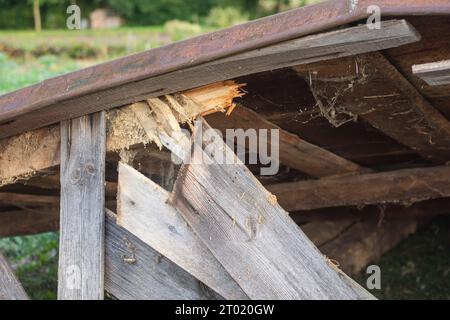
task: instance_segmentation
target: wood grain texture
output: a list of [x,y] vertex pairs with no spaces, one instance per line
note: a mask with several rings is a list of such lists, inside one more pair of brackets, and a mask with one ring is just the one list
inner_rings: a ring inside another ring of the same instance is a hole
[[0,252],[0,300],[28,300],[28,297],[22,286],[14,274],[4,256]]
[[414,65],[412,66],[412,70],[413,74],[417,76],[427,83],[427,84],[431,86],[450,85],[450,60],[441,61],[430,63]]
[[340,60],[342,73],[336,72],[336,68],[330,69],[328,64],[315,64],[296,68],[298,72],[304,75],[311,86],[311,90],[320,104],[326,109],[335,111],[344,110],[362,118],[374,127],[393,139],[417,152],[425,159],[436,163],[443,164],[450,160],[450,122],[435,108],[422,95],[381,53],[370,53],[347,59]]
[[117,220],[118,224],[132,233],[158,252],[178,265],[227,299],[246,299],[247,297],[242,290],[186,223],[180,213],[168,203],[170,194],[155,183],[141,174],[130,166],[120,163],[119,168],[118,216]]
[[[182,166],[170,202],[178,209],[195,232],[251,299],[358,299],[372,297],[365,290],[346,281],[334,270],[330,267],[324,257],[276,202],[276,198],[265,189],[242,163],[235,157],[236,164],[228,165],[220,165],[213,159],[218,155],[213,152],[206,153],[200,148],[195,148],[193,161],[197,161],[201,156],[211,164],[191,164]],[[217,135],[211,137],[207,144],[218,152],[222,152],[228,148]],[[205,130],[209,126],[204,122]]]
[[[420,40],[419,36],[409,24],[403,20],[385,22],[385,26],[379,30],[370,30],[364,25],[291,40],[260,49],[254,50],[183,69],[165,73],[157,76],[144,78],[134,81],[104,88],[98,91],[87,91],[82,95],[72,99],[61,98],[57,103],[44,105],[39,108],[34,108],[33,112],[21,113],[17,110],[9,110],[0,116],[0,138],[6,137],[32,129],[49,125],[55,122],[95,112],[120,106],[150,98],[194,88],[200,86],[249,74],[301,64],[324,60],[366,52],[376,51],[409,43]],[[0,111],[7,108],[0,103]],[[7,97],[5,105],[11,97]],[[87,79],[93,78],[92,73]]]
[[[314,177],[322,177],[343,174],[361,172],[369,172],[370,170],[334,154],[318,146],[312,144],[302,139],[298,136],[282,129],[255,112],[243,106],[238,106],[231,114],[224,118],[221,114],[213,115],[208,117],[208,123],[213,127],[221,130],[226,137],[226,129],[241,129],[245,130],[252,129],[256,129],[279,130],[279,159],[281,163],[287,166],[298,170]],[[238,140],[237,143],[245,143],[245,141]]]
[[221,299],[216,293],[187,272],[159,253],[128,231],[116,224],[115,215],[107,211],[105,242],[105,290],[117,298],[123,300],[198,300]]
[[268,190],[276,195],[281,206],[287,211],[306,210],[331,207],[357,205],[364,205],[380,203],[412,203],[430,199],[450,197],[450,166],[439,166],[427,168],[405,169],[387,172],[363,174],[356,176],[345,176],[345,177],[284,183],[266,186]]
[[61,174],[60,237],[58,278],[58,299],[67,300],[94,300],[103,299],[104,293],[104,244],[105,170],[105,152],[106,140],[105,113],[101,112],[74,119],[61,123]]

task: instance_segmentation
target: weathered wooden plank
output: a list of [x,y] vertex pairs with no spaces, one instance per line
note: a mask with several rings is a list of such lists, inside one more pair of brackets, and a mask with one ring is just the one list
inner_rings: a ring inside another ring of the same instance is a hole
[[[263,187],[238,158],[234,156],[235,164],[229,165],[218,164],[215,160],[219,152],[228,150],[229,154],[233,154],[217,135],[212,135],[206,144],[215,147],[206,153],[202,149],[204,145],[194,149],[193,163],[198,163],[201,156],[208,164],[189,164],[182,166],[170,201],[182,214],[191,227],[251,299],[358,299],[372,297],[365,290],[345,280],[329,266],[324,258],[283,209],[276,203],[276,198]],[[202,126],[209,128],[205,121]]]
[[141,174],[130,166],[120,163],[119,168],[118,216],[117,220],[118,224],[128,230],[147,244],[194,276],[227,299],[246,299],[247,297],[242,290],[186,223],[181,215],[171,205],[167,204],[170,194],[155,183]]
[[34,234],[59,230],[59,211],[55,208],[40,208],[33,210],[17,210],[4,212],[0,212],[0,238],[5,237]]
[[[118,83],[93,90],[93,88],[76,97],[54,97],[48,101],[34,101],[29,103],[35,106],[31,112],[26,112],[21,108],[11,110],[10,105],[13,96],[6,96],[0,103],[0,137],[6,137],[28,130],[48,125],[63,120],[119,106],[149,98],[186,90],[211,83],[250,74],[295,65],[345,56],[366,52],[376,51],[417,41],[421,38],[405,20],[386,21],[380,30],[370,30],[364,25],[291,40],[260,49],[251,51],[191,67],[161,74],[153,77],[143,77],[127,83]],[[76,80],[69,77],[65,82],[65,86],[80,85],[95,78],[99,75],[90,69],[93,74]],[[52,89],[56,92],[67,92],[66,88],[61,91]],[[141,61],[138,69],[142,68]],[[110,71],[105,77],[110,76]]]
[[106,220],[105,247],[105,290],[117,298],[123,300],[197,300],[220,299],[221,297],[187,272],[146,244],[128,231],[116,224],[115,215],[107,211]]
[[413,74],[419,77],[429,85],[431,86],[450,85],[450,60],[445,60],[443,61],[423,64],[413,65],[412,70]]
[[104,293],[104,221],[105,195],[104,190],[105,176],[105,154],[106,136],[105,113],[102,112],[74,119],[61,123],[61,175],[60,236],[58,283],[58,299],[69,300],[73,299],[92,300],[103,299]]
[[439,164],[443,164],[450,160],[450,123],[438,110],[434,108],[402,74],[380,53],[370,53],[351,58],[342,60],[342,67],[337,69],[343,73],[336,72],[336,68],[330,69],[327,64],[316,64],[295,68],[298,72],[304,75],[311,86],[311,90],[323,112],[331,122],[342,113],[349,113],[359,116],[376,128],[395,140],[417,152],[424,158]]
[[[369,170],[317,146],[307,142],[296,135],[290,133],[267,120],[253,111],[240,105],[228,117],[224,117],[219,114],[208,117],[208,122],[213,127],[221,130],[226,136],[226,129],[241,129],[245,130],[252,129],[265,129],[270,130],[279,129],[279,159],[281,163],[285,165],[303,172],[315,177],[320,177],[359,172],[368,172]],[[245,140],[238,140],[235,142],[245,144]]]
[[350,227],[338,237],[332,241],[328,242],[318,249],[331,259],[336,260],[339,264],[341,269],[349,275],[353,275],[358,273],[371,262],[376,262],[385,253],[397,245],[402,240],[414,233],[417,229],[418,224],[416,219],[407,218],[398,220],[384,221],[380,224],[380,219],[361,220]]
[[450,197],[450,166],[439,166],[438,167],[407,169],[387,172],[363,174],[355,176],[347,176],[335,178],[284,183],[266,186],[268,190],[276,195],[281,206],[287,211],[306,210],[331,207],[355,205],[363,205],[381,203],[412,203],[430,199]]
[[22,286],[14,274],[3,255],[0,252],[0,300],[28,300],[28,297]]

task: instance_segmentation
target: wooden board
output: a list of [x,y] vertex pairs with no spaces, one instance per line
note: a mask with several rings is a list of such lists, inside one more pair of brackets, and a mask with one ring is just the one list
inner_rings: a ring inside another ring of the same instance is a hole
[[58,274],[58,299],[65,300],[93,300],[104,299],[104,247],[105,169],[105,154],[106,138],[105,113],[101,112],[74,119],[61,123],[61,197],[59,263]]
[[450,197],[450,166],[439,166],[428,168],[404,169],[395,171],[365,174],[335,178],[284,183],[266,186],[268,190],[276,195],[281,206],[288,211],[304,210],[353,205],[357,206],[380,203],[402,203],[409,204],[423,200]]
[[246,299],[247,297],[242,290],[186,223],[180,213],[170,205],[167,204],[170,194],[155,183],[141,174],[130,166],[119,163],[118,216],[117,220],[118,224],[132,233],[148,245],[184,269],[224,297],[228,299]]
[[[214,153],[206,153],[200,148],[195,148],[193,161],[198,161],[198,156],[210,161],[208,165],[189,164],[182,167],[174,189],[171,202],[182,214],[191,227],[251,299],[358,299],[372,297],[365,290],[343,279],[336,271],[332,269],[325,259],[276,201],[276,197],[266,191],[263,187],[242,163],[235,157],[235,165],[221,165],[214,161]],[[209,146],[214,145],[214,150],[227,150],[226,145],[215,135],[214,142],[208,141]],[[204,121],[204,129],[209,127]]]
[[[132,82],[113,85],[109,84],[96,91],[91,88],[79,96],[73,97],[55,96],[50,99],[37,99],[29,101],[12,109],[10,105],[16,105],[13,94],[0,99],[0,138],[6,137],[29,130],[49,125],[55,122],[123,105],[166,94],[182,91],[204,85],[249,74],[305,63],[324,60],[366,52],[376,51],[417,41],[421,38],[410,25],[404,20],[397,21],[386,21],[384,27],[380,30],[369,30],[365,25],[353,27],[283,42],[272,46],[250,51],[225,58],[152,77],[136,79]],[[33,95],[42,90],[66,93],[71,86],[77,86],[100,76],[91,69],[89,76],[80,79],[74,74],[68,76],[65,80],[65,89],[56,90],[44,86],[33,92]],[[29,99],[29,95],[23,92],[20,102]],[[143,68],[140,62],[139,69]],[[51,84],[52,80],[46,83]]]
[[24,290],[22,286],[14,274],[4,256],[0,252],[0,300],[28,300],[28,297]]
[[221,299],[217,294],[188,273],[156,251],[128,231],[116,224],[115,215],[107,211],[105,242],[105,290],[118,299],[125,300],[198,300]]
[[412,68],[412,72],[417,76],[427,83],[427,84],[431,86],[450,85],[450,60],[446,60],[442,61],[423,64],[413,65]]

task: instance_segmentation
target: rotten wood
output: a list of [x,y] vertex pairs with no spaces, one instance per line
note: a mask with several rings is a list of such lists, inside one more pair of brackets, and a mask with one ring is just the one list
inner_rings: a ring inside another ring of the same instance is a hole
[[[404,20],[382,22],[386,25],[380,30],[369,30],[366,25],[352,27],[283,42],[284,39],[279,39],[278,44],[249,51],[233,55],[229,52],[220,59],[183,69],[174,69],[153,77],[148,69],[148,59],[154,61],[154,57],[146,59],[145,68],[133,59],[145,54],[132,56],[116,62],[118,73],[111,72],[111,64],[105,64],[76,73],[46,81],[43,85],[24,89],[5,96],[0,101],[0,137],[7,137],[29,130],[49,125],[59,121],[107,109],[150,98],[181,91],[216,82],[254,73],[295,65],[384,49],[417,41],[421,38],[410,25]],[[127,73],[130,64],[132,69],[147,69],[146,75],[137,77],[132,81],[125,81],[120,71]],[[85,84],[94,80],[98,80],[86,88]],[[105,83],[101,75],[111,80]],[[188,62],[194,61],[198,64],[200,59],[196,58]],[[48,92],[56,92],[50,98]],[[277,17],[277,24],[281,21]],[[62,86],[65,88],[55,89]]]
[[[182,167],[171,198],[171,203],[178,209],[195,232],[251,299],[360,299],[373,297],[331,267],[317,249],[277,203],[276,198],[264,188],[237,157],[233,158],[236,164],[228,165],[219,164],[215,161],[218,154],[202,151],[203,145],[194,149],[194,160],[202,159],[208,161],[208,165],[200,164],[187,164]],[[217,135],[207,142],[220,152],[224,152],[228,148]],[[204,128],[210,127],[204,122]]]
[[102,112],[74,119],[61,123],[61,174],[60,237],[58,279],[58,300],[99,300],[104,298],[104,249],[105,191],[104,187],[105,179],[105,157],[106,133],[105,112]]
[[14,274],[11,268],[6,260],[0,252],[0,300],[27,300],[29,299],[27,295],[22,286]]
[[[18,180],[25,180],[43,173],[47,173],[60,163],[60,129],[58,124],[50,127],[33,130],[13,137],[0,140],[0,186],[13,183]],[[234,98],[243,95],[238,89],[242,86],[232,81],[224,81],[185,92],[177,96],[178,100],[173,99],[170,105],[176,112],[177,120],[181,122],[191,119],[199,114],[225,110],[232,106]],[[130,106],[112,110],[107,113],[107,141],[106,148],[107,152],[111,152],[129,148],[141,144],[145,145],[156,140],[145,132]]]
[[105,290],[116,298],[123,300],[198,300],[221,299],[221,297],[187,272],[146,244],[128,231],[116,224],[116,219],[113,213],[107,211],[106,218],[105,251]]
[[281,206],[287,211],[308,210],[312,209],[354,205],[358,206],[381,203],[412,203],[430,199],[450,197],[450,166],[438,166],[427,168],[405,169],[387,172],[372,173],[334,178],[284,183],[266,186],[268,190],[276,195]]
[[164,256],[171,260],[227,299],[247,299],[247,296],[185,222],[179,212],[167,203],[169,198],[170,194],[155,183],[141,174],[130,166],[120,163],[119,168],[118,212],[117,223]]

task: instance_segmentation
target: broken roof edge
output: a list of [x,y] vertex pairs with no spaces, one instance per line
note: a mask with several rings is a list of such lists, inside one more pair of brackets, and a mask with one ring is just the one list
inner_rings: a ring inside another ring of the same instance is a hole
[[153,49],[121,58],[46,80],[40,83],[0,96],[0,127],[23,115],[57,103],[118,86],[201,64],[250,50],[257,49],[284,41],[326,30],[367,18],[367,8],[371,5],[379,5],[383,16],[450,14],[450,3],[446,0],[332,0],[292,10],[186,40],[162,47]]

